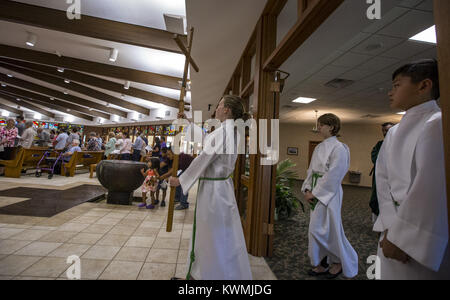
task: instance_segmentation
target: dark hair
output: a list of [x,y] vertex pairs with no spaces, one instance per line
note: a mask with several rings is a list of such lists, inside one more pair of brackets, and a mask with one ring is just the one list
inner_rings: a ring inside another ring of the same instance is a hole
[[337,135],[339,132],[341,127],[341,123],[339,118],[335,115],[330,113],[326,114],[325,114],[320,117],[319,117],[318,121],[320,124],[327,125],[333,127],[333,129],[331,132],[332,136],[337,136]]
[[160,140],[159,137],[155,137],[155,144],[160,144]]
[[165,141],[165,137],[161,137],[161,141]]
[[385,127],[391,125],[391,126],[395,126],[396,124],[391,122],[387,122],[383,124],[382,123],[381,127]]
[[72,129],[73,134],[74,133],[78,132],[78,127],[77,129],[76,127]]
[[16,117],[16,121],[18,118],[18,120],[23,121],[24,119],[25,118],[21,115],[19,115]]
[[160,160],[158,158],[152,157],[150,160],[152,164],[152,169],[159,169],[160,167]]
[[168,149],[167,147],[163,147],[161,150],[162,153],[167,153]]
[[396,70],[393,74],[393,81],[399,75],[407,77],[410,77],[412,82],[417,84],[424,80],[429,79],[432,81],[432,87],[431,96],[436,100],[440,98],[439,80],[438,67],[438,63],[436,59],[425,59],[417,61],[405,65]]
[[123,135],[126,137],[124,138],[129,138],[129,133],[127,132],[123,132]]
[[244,122],[251,118],[251,115],[245,111],[245,108],[242,100],[240,97],[231,95],[224,95],[222,99],[224,100],[224,107],[231,109],[234,120],[240,119],[244,120]]

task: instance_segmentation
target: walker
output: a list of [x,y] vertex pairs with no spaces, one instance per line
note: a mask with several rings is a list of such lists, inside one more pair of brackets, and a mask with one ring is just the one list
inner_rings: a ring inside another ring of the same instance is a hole
[[[42,175],[42,171],[49,171],[48,178],[48,179],[52,179],[54,172],[56,166],[59,160],[62,160],[62,152],[55,151],[53,150],[49,150],[51,151],[46,151],[37,165],[36,168],[35,176],[37,177],[41,177]],[[46,168],[40,168],[40,163],[41,165],[42,161],[46,161],[44,162],[50,167]],[[56,156],[50,157],[53,153],[57,155]]]

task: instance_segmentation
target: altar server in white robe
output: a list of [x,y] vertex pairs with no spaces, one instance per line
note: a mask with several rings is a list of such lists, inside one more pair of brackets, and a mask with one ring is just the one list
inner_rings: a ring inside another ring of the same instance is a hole
[[433,99],[439,99],[438,69],[436,60],[423,60],[402,66],[393,74],[393,88],[389,95],[392,108],[407,111],[401,122],[390,130],[378,156],[376,171],[377,191],[380,207],[380,215],[374,226],[374,231],[383,232],[378,250],[378,255],[380,262],[379,274],[381,279],[450,279],[450,258],[448,244],[448,222],[442,120],[441,110]]
[[[332,114],[325,114],[318,119],[319,129],[320,134],[325,140],[315,148],[305,182],[302,187],[302,191],[305,195],[305,200],[311,203],[311,212],[309,228],[309,243],[308,252],[311,262],[314,268],[307,273],[312,276],[324,275],[329,279],[335,278],[341,273],[348,278],[354,278],[358,272],[358,256],[345,236],[341,218],[341,212],[343,193],[341,183],[349,168],[350,160],[350,153],[348,147],[339,141],[336,136],[340,129],[340,121],[338,117]],[[328,256],[328,263],[332,265],[328,271],[320,264],[323,258]]]
[[239,212],[234,194],[234,187],[231,175],[233,174],[237,157],[237,148],[236,144],[238,140],[234,128],[234,119],[240,119],[247,120],[249,115],[245,111],[242,101],[239,97],[225,95],[216,110],[215,117],[221,121],[221,127],[217,128],[205,138],[203,152],[194,160],[186,171],[178,178],[171,177],[169,181],[172,186],[181,185],[184,194],[187,194],[195,182],[199,181],[193,232],[189,250],[187,279],[204,280],[252,280],[252,275]]

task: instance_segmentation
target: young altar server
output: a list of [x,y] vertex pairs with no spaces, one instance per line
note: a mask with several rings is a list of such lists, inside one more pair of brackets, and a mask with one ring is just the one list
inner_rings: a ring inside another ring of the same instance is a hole
[[[340,119],[333,114],[325,114],[318,119],[320,134],[325,140],[315,148],[305,182],[302,187],[302,191],[305,195],[305,200],[310,203],[311,207],[309,230],[309,241],[308,252],[313,268],[307,273],[311,276],[317,276],[322,275],[329,279],[333,279],[342,273],[346,278],[354,278],[358,272],[358,256],[345,236],[341,218],[341,212],[343,193],[341,183],[349,168],[350,160],[350,155],[348,147],[337,139],[337,135],[340,129]],[[328,256],[328,264],[332,266],[328,270],[322,266],[321,261]]]
[[380,215],[374,226],[374,231],[383,232],[378,249],[380,264],[379,274],[382,279],[450,279],[450,261],[448,245],[448,224],[443,135],[441,110],[434,99],[440,98],[437,60],[423,60],[405,65],[393,73],[393,88],[389,94],[391,108],[404,110],[406,113],[400,123],[390,130],[380,152],[377,162],[376,173],[377,191],[380,209]]
[[205,138],[203,151],[191,164],[179,178],[170,177],[169,181],[172,187],[181,185],[183,193],[186,195],[197,180],[199,180],[192,238],[190,244],[187,279],[204,280],[252,280],[252,275],[239,212],[234,193],[233,181],[231,177],[234,171],[237,157],[237,134],[234,129],[234,120],[239,119],[245,120],[249,118],[239,97],[224,95],[217,108],[215,116],[221,123],[221,127],[219,127]]

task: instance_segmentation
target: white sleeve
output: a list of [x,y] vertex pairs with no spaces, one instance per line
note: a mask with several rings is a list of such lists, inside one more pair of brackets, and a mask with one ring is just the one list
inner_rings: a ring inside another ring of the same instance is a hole
[[338,191],[341,186],[343,179],[348,171],[349,167],[349,154],[347,149],[343,146],[337,146],[330,155],[330,165],[328,171],[324,175],[318,182],[316,186],[313,190],[313,195],[321,202],[326,206],[334,197]]
[[440,115],[425,124],[425,128],[417,143],[414,157],[413,168],[416,172],[406,199],[400,205],[397,216],[389,230],[388,239],[419,263],[434,271],[438,271],[444,257],[448,242],[448,223],[446,190],[444,150],[442,124]]
[[307,176],[301,188],[302,193],[305,194],[306,190],[312,191],[312,164],[310,164],[310,166],[307,171]]
[[391,131],[389,131],[381,148],[379,152],[376,164],[375,177],[376,175],[376,183],[377,197],[380,211],[379,216],[375,222],[373,230],[377,232],[383,232],[391,226],[392,222],[396,215],[396,211],[390,192],[390,188],[388,176],[388,171],[386,161],[387,152],[387,148],[390,142],[391,136]]
[[179,178],[180,183],[183,191],[183,194],[186,195],[195,183],[200,177],[204,172],[211,162],[212,162],[219,156],[216,154],[206,154],[204,150],[200,155],[195,158],[187,169],[183,173]]

